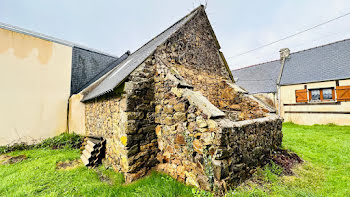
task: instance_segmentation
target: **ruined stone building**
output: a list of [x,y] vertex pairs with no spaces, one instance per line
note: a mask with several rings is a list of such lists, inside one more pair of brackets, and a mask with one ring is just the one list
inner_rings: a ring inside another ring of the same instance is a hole
[[116,171],[124,173],[127,183],[144,176],[152,169],[167,173],[178,180],[207,190],[222,190],[234,185],[249,177],[255,167],[262,165],[271,152],[281,144],[282,137],[281,128],[282,121],[278,116],[270,114],[268,109],[233,83],[233,78],[222,53],[218,42],[203,7],[202,5],[141,47],[112,69],[80,92],[70,98],[69,127],[71,131],[102,137],[106,139],[106,165],[112,166]]

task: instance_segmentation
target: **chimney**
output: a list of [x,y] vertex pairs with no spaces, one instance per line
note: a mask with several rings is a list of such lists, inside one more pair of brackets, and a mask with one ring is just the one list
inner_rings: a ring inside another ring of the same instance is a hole
[[290,52],[289,48],[284,48],[279,50],[280,54],[280,60],[282,60],[288,58],[290,54]]

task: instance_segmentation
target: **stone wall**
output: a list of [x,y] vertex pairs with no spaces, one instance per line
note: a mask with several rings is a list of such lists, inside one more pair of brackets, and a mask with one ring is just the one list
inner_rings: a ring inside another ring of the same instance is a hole
[[253,120],[249,120],[236,122],[226,119],[216,120],[220,129],[215,135],[214,143],[215,151],[212,157],[212,162],[214,169],[214,176],[219,187],[225,187],[224,183],[228,185],[236,185],[250,177],[256,167],[266,164],[269,156],[274,149],[281,146],[282,140],[282,119],[276,115],[271,115],[267,117]]
[[190,21],[185,25],[162,46],[157,51],[156,56],[162,58],[162,61],[169,67],[174,67],[187,82],[194,87],[194,90],[199,91],[212,103],[221,110],[229,113],[232,120],[243,120],[259,118],[266,116],[266,110],[260,107],[258,103],[251,99],[234,90],[228,83],[230,80],[230,72],[224,62],[223,56],[220,55],[220,48],[209,22],[203,9]]
[[254,168],[265,163],[268,156],[273,149],[281,145],[282,137],[281,127],[282,121],[276,116],[244,121],[234,122],[226,118],[224,113],[210,113],[216,110],[221,111],[207,101],[209,104],[200,106],[198,102],[193,102],[192,95],[194,95],[197,99],[206,100],[206,98],[188,87],[181,87],[181,81],[171,73],[176,73],[172,68],[168,68],[160,59],[156,62],[157,68],[155,80],[155,101],[156,99],[155,122],[159,125],[155,128],[158,140],[159,152],[157,158],[160,163],[156,168],[170,175],[178,180],[201,188],[207,190],[224,191],[227,187],[236,185],[250,176]]
[[126,105],[126,98],[119,95],[114,92],[96,100],[86,103],[85,108],[85,129],[87,135],[100,136],[104,137],[107,141],[106,146],[106,158],[108,162],[112,164],[113,168],[118,171],[127,172],[129,167],[127,160],[127,135],[125,131],[126,126],[127,122]]
[[126,178],[126,182],[130,182],[146,174],[148,170],[157,163],[156,156],[158,149],[157,141],[155,131],[154,117],[153,90],[153,67],[148,66],[152,60],[150,59],[143,64],[130,75],[124,84],[115,89],[114,91],[87,103],[85,112],[86,116],[86,131],[88,135],[102,136],[107,139],[106,147],[106,163],[111,166],[117,171],[124,172]]

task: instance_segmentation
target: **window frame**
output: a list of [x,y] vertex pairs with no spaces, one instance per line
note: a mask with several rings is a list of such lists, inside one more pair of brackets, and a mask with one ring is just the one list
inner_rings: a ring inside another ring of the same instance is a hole
[[[336,101],[335,90],[335,88],[333,87],[323,87],[321,88],[314,88],[308,89],[308,102],[312,103],[325,102],[332,102]],[[332,91],[332,99],[324,99],[323,90],[325,89],[331,89]],[[319,90],[320,92],[320,99],[318,100],[312,100],[312,95],[311,91],[313,90]]]

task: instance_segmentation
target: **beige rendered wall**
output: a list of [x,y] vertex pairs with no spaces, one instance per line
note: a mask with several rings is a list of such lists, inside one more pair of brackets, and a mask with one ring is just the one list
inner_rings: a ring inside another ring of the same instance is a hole
[[0,102],[0,145],[21,141],[30,142],[34,139],[39,139],[53,136],[58,134],[67,130],[67,107],[70,91],[72,48],[30,36],[10,31],[4,29],[0,29]]
[[[342,114],[320,113],[286,113],[286,111],[319,112],[350,112],[350,102],[340,102],[339,104],[331,105],[333,104],[325,105],[306,105],[290,105],[286,106],[285,104],[296,104],[295,94],[295,90],[303,89],[306,84],[308,89],[317,88],[336,87],[336,81],[325,81],[327,82],[322,82],[303,84],[285,86],[281,86],[281,99],[282,103],[281,116],[284,118],[285,122],[291,121],[297,124],[309,125],[318,124],[326,124],[333,123],[339,125],[350,125],[350,114]],[[345,80],[339,80],[339,85],[341,86],[350,85],[350,79]]]
[[83,102],[79,102],[83,99],[83,94],[74,94],[76,95],[72,95],[69,100],[69,132],[71,133],[73,132],[82,135],[86,135],[85,130],[85,105]]

